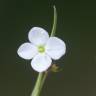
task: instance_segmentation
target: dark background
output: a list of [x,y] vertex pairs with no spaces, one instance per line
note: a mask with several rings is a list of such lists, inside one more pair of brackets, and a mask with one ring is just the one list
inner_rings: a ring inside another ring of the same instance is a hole
[[53,17],[53,7],[51,7],[55,4],[57,9],[58,15],[58,22],[56,36],[62,39],[66,42],[67,48],[67,50],[66,55],[56,62],[63,70],[58,73],[54,73],[50,74],[49,75],[47,79],[43,88],[41,96],[96,96],[96,3],[91,0],[92,1],[76,0],[0,0],[0,96],[30,96],[30,94],[34,86],[38,73],[32,70],[30,63],[30,61],[27,61],[20,58],[17,54],[17,50],[20,45],[25,42],[28,41],[27,36],[28,32],[31,28],[35,26],[39,26],[45,29],[50,33],[51,32]]

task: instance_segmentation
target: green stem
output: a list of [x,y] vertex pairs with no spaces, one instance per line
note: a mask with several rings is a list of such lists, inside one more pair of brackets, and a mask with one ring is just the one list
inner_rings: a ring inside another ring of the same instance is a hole
[[51,36],[54,36],[56,32],[57,20],[57,11],[55,5],[53,6],[54,10],[54,16],[53,25],[52,29]]
[[31,96],[39,96],[42,88],[44,84],[45,80],[47,76],[48,72],[47,71],[44,73],[39,73],[38,77],[37,78],[36,84],[32,93]]
[[[47,71],[43,73],[39,73],[39,75],[38,75],[36,83],[32,93],[31,96],[40,96],[40,93],[43,86],[46,78],[48,74],[48,71]],[[54,10],[54,16],[53,25],[52,29],[51,36],[54,36],[56,32],[57,18],[57,13],[56,8],[57,7],[53,6]]]
[[43,76],[40,89],[41,90],[43,86],[45,81],[48,74],[48,71],[46,71]]
[[44,73],[39,73],[35,86],[31,95],[32,96],[39,96],[40,92],[41,88],[40,90],[41,86],[41,84]]

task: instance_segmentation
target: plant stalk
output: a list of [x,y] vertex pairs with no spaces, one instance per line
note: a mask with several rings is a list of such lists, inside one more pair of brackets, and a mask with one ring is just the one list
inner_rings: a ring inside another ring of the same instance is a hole
[[[48,74],[48,71],[44,72],[38,74],[40,75],[38,75],[36,83],[32,93],[31,96],[40,96],[40,93],[44,84],[46,78]],[[54,16],[53,25],[52,29],[51,36],[54,36],[56,32],[57,20],[57,13],[56,8],[57,7],[53,6],[54,10]]]
[[36,83],[32,93],[31,96],[39,96],[41,90],[40,87],[41,89],[41,84],[43,76],[44,73],[39,73],[39,75],[38,75]]
[[53,6],[54,10],[54,16],[53,25],[52,29],[51,36],[54,36],[56,33],[57,21],[57,11],[55,5]]

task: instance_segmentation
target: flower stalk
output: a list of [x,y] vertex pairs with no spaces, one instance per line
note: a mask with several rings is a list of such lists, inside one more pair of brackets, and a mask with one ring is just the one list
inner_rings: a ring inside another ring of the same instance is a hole
[[39,73],[35,86],[33,91],[31,95],[32,96],[39,96],[41,88],[41,84],[43,76],[43,73]]
[[[48,71],[44,72],[38,74],[40,75],[38,75],[36,83],[32,93],[31,96],[40,96],[40,93],[44,84],[45,81],[48,74]],[[56,8],[57,7],[53,6],[54,10],[54,16],[53,25],[52,29],[51,36],[54,36],[56,32],[57,18],[57,13]]]
[[36,84],[32,93],[31,96],[40,96],[40,93],[43,86],[46,78],[48,74],[47,70],[46,72],[39,73],[36,83]]
[[51,36],[54,36],[56,32],[57,22],[57,11],[55,5],[53,6],[54,10],[54,16],[53,25],[52,29]]

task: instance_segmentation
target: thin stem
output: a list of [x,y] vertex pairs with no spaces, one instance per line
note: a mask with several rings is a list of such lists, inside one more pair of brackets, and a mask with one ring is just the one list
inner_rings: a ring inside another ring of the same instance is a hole
[[[48,74],[48,71],[47,71],[43,73],[39,73],[39,75],[38,75],[36,83],[32,93],[31,96],[40,96],[40,93],[45,81]],[[52,29],[51,36],[54,36],[56,32],[57,18],[57,13],[56,8],[57,7],[53,6],[54,10],[54,16],[53,25]]]
[[53,6],[54,10],[54,16],[53,25],[52,29],[51,36],[54,36],[56,32],[57,20],[57,11],[55,5]]
[[39,75],[38,75],[36,83],[33,91],[31,95],[32,96],[39,96],[40,90],[41,90],[40,87],[41,89],[41,84],[43,76],[44,73],[39,73]]
[[41,90],[43,86],[45,81],[48,74],[48,71],[46,71],[43,76],[40,89]]
[[48,74],[47,73],[49,72],[45,72],[43,75],[42,81],[40,86],[40,90],[39,91],[38,96],[40,96],[40,93],[43,87],[45,81]]

